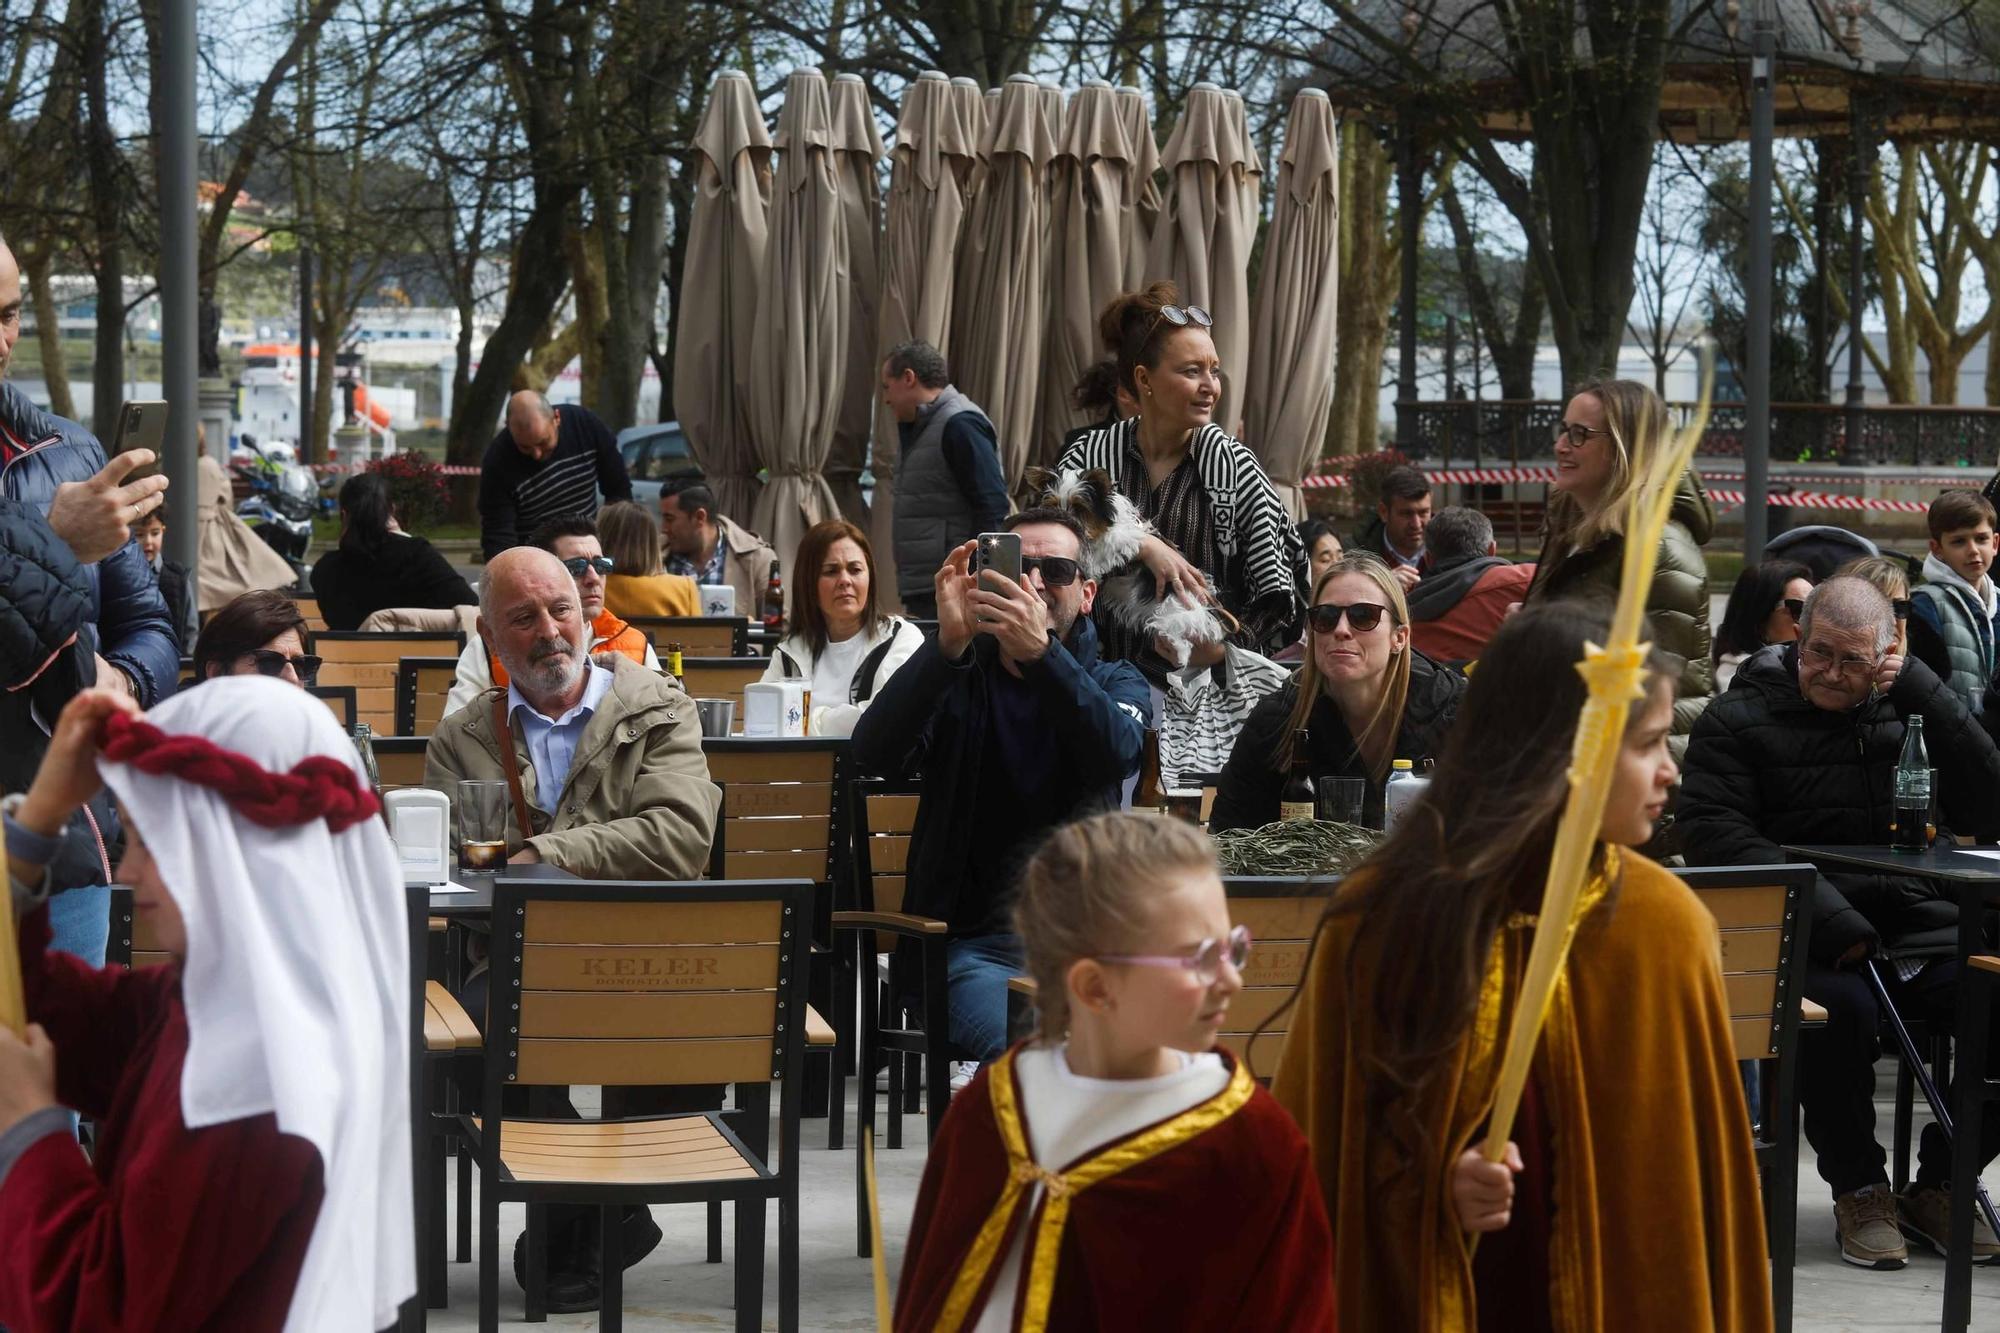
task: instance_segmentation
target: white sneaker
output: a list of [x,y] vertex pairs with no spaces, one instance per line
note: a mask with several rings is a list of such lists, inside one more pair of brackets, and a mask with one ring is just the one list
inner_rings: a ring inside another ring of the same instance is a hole
[[977,1062],[965,1061],[954,1061],[951,1065],[951,1091],[955,1093],[964,1089],[976,1074],[980,1066]]

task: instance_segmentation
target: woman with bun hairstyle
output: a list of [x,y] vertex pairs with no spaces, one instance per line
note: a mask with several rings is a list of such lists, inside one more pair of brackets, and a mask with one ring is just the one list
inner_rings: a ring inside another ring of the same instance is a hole
[[[1099,334],[1117,365],[1117,383],[1137,401],[1137,415],[1096,429],[1066,448],[1057,470],[1104,470],[1152,529],[1138,556],[1157,580],[1159,595],[1195,599],[1210,595],[1242,623],[1238,645],[1268,654],[1295,643],[1307,595],[1304,557],[1293,522],[1253,452],[1211,419],[1224,385],[1206,311],[1183,304],[1174,284],[1163,282],[1115,297],[1100,315]],[[1106,657],[1136,659],[1150,655],[1150,643],[1140,636],[1099,620]]]

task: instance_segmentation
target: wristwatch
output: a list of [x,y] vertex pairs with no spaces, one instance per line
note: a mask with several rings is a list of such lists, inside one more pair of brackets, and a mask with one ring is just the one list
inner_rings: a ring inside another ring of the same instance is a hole
[[8,856],[33,865],[48,865],[60,851],[68,834],[67,822],[55,835],[45,835],[31,830],[17,822],[17,813],[25,798],[25,793],[12,793],[0,799],[0,817],[4,817],[5,850]]

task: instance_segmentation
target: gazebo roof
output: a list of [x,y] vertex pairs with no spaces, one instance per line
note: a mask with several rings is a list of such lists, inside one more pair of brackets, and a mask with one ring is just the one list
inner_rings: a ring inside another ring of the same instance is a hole
[[[1850,96],[1863,93],[1877,101],[1868,121],[1874,133],[1895,137],[1938,135],[1971,138],[2000,133],[2000,35],[1958,0],[1770,0],[1779,35],[1778,134],[1794,138],[1848,134]],[[1497,6],[1489,0],[1349,0],[1319,51],[1324,86],[1336,105],[1394,119],[1397,107],[1413,97],[1477,105],[1485,130],[1501,138],[1526,138],[1529,129],[1526,90],[1509,69]],[[1758,0],[1673,0],[1673,30],[1660,111],[1662,133],[1682,142],[1728,141],[1748,135],[1748,49]],[[1385,56],[1372,34],[1408,43],[1409,59]],[[1588,30],[1579,27],[1576,40],[1588,44]]]

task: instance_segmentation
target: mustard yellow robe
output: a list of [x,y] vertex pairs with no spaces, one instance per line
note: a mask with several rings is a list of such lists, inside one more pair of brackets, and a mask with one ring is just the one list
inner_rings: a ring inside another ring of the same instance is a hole
[[[1532,1073],[1552,1135],[1551,1308],[1558,1333],[1660,1329],[1757,1333],[1772,1328],[1767,1249],[1750,1131],[1732,1043],[1715,921],[1686,884],[1650,860],[1626,852],[1622,872],[1580,926]],[[1449,1203],[1449,1168],[1487,1121],[1504,1033],[1532,937],[1532,920],[1520,918],[1502,933],[1499,969],[1490,969],[1475,1028],[1444,1061],[1417,1109],[1419,1157],[1403,1166],[1385,1126],[1369,1123],[1364,1079],[1370,1055],[1370,1019],[1349,1009],[1349,975],[1365,975],[1368,958],[1350,955],[1357,923],[1349,916],[1324,926],[1295,1008],[1272,1092],[1300,1123],[1311,1145],[1334,1235],[1336,1288],[1342,1328],[1447,1333],[1477,1326],[1470,1248]]]

